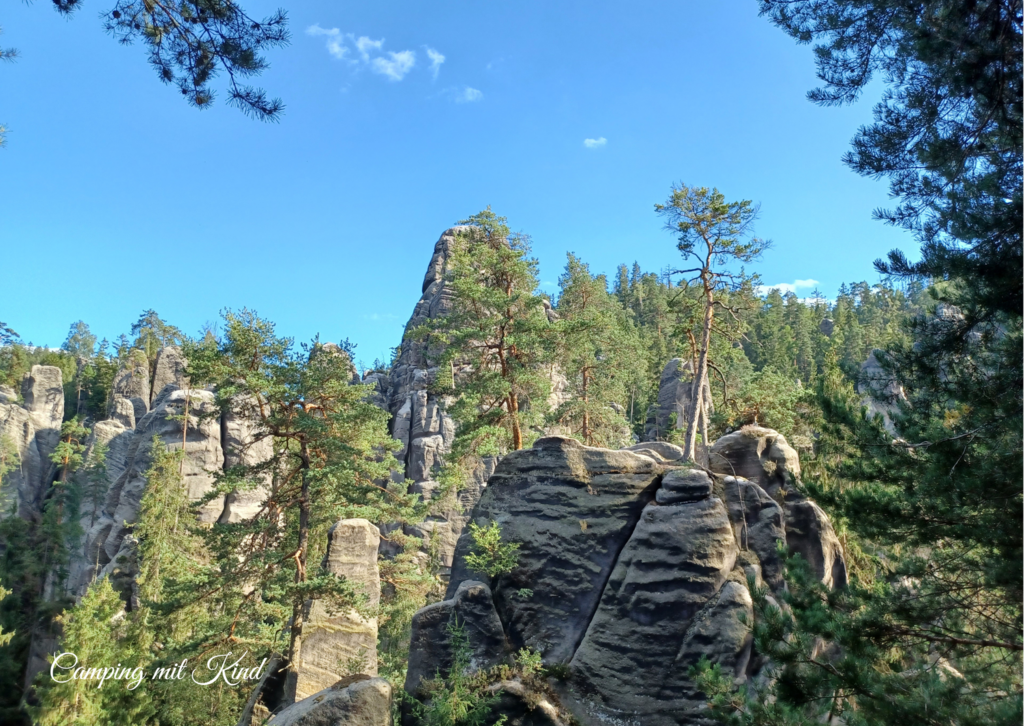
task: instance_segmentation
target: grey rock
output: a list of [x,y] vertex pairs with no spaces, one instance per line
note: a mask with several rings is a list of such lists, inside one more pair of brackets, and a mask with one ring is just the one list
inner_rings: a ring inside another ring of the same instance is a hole
[[886,429],[892,435],[897,435],[893,417],[898,412],[900,403],[906,403],[907,397],[902,387],[892,374],[883,368],[876,354],[881,351],[872,351],[861,367],[856,387],[857,392],[862,396],[862,403],[867,409],[870,416],[881,415]]
[[151,398],[151,385],[149,363],[144,352],[138,349],[134,349],[129,352],[115,376],[112,386],[113,396],[121,396],[130,400],[137,399],[141,402],[136,408],[136,420],[141,419],[148,411]]
[[792,483],[798,480],[801,472],[798,454],[788,443],[783,435],[771,429],[757,426],[745,426],[739,430],[717,439],[710,449],[710,469],[716,473],[729,476],[741,477],[756,483],[772,497]]
[[646,455],[652,455],[656,457],[655,461],[672,462],[683,461],[684,453],[683,448],[667,442],[657,441],[640,442],[625,448],[627,450],[632,451]]
[[831,337],[833,333],[834,329],[834,321],[829,318],[824,318],[819,325],[819,331],[827,337]]
[[[531,449],[511,452],[499,462],[471,517],[481,527],[493,520],[501,525],[503,538],[520,544],[518,567],[512,573],[500,576],[492,585],[496,604],[513,648],[528,646],[541,652],[547,664],[570,659],[596,608],[602,588],[645,505],[653,498],[662,470],[652,459],[630,452],[585,447],[576,440],[562,437],[540,438]],[[448,592],[450,598],[462,582],[479,577],[464,564],[473,540],[465,531],[458,541]],[[519,597],[520,589],[533,590],[529,598]]]
[[342,680],[284,709],[269,719],[268,726],[392,726],[391,708],[392,688],[385,679],[354,676]]
[[[693,376],[693,362],[679,358],[672,358],[665,366],[660,378],[657,404],[646,426],[645,438],[652,441],[666,437],[672,429],[686,429],[688,412],[692,402]],[[707,416],[714,412],[709,382],[705,382],[704,398]]]
[[[377,675],[377,621],[375,617],[366,617],[354,609],[338,612],[330,610],[323,601],[315,599],[306,603],[303,635],[298,662],[289,674],[286,690],[291,698],[298,701],[326,688],[346,675],[357,673]],[[380,537],[378,529],[366,519],[347,519],[338,522],[329,529],[327,550],[322,566],[323,571],[342,577],[367,597],[366,606],[371,612],[379,605],[381,589],[377,560]]]
[[783,587],[783,566],[777,550],[778,542],[786,543],[786,531],[782,507],[758,485],[745,479],[730,476],[723,479],[725,499],[737,543],[741,551],[751,551],[757,557],[763,579],[775,592]]
[[[711,468],[718,473],[744,478],[757,485],[772,499],[783,506],[785,520],[786,542],[791,552],[799,552],[811,565],[814,572],[827,584],[837,587],[846,585],[846,567],[841,545],[828,518],[819,507],[799,492],[800,463],[797,453],[777,431],[761,427],[749,426],[717,440],[711,449]],[[775,514],[770,507],[761,509],[766,519],[761,533],[755,537],[753,527],[748,531],[752,540],[757,540],[765,579],[771,585],[779,587],[779,567],[768,552],[771,540],[779,535]],[[744,488],[748,492],[752,492],[760,499],[760,493]]]
[[433,678],[437,674],[446,675],[452,667],[452,650],[450,626],[461,627],[469,643],[469,663],[471,671],[483,670],[498,664],[506,654],[505,635],[493,601],[491,589],[481,581],[468,580],[461,583],[449,599],[426,606],[417,611],[412,620],[411,641],[405,691],[416,695],[423,680]]
[[808,563],[816,577],[832,589],[844,587],[849,583],[842,546],[827,516],[817,504],[795,491],[790,491],[786,497],[786,539],[791,552],[799,553]]
[[176,346],[166,346],[158,351],[155,366],[155,370],[151,386],[151,402],[155,407],[155,397],[169,385],[173,385],[177,388],[184,388],[186,384],[185,368],[186,363],[180,349]]
[[115,396],[110,408],[110,419],[119,423],[126,429],[134,429],[136,424],[135,411],[135,405],[129,400],[122,396]]
[[[721,590],[736,562],[737,549],[725,507],[718,498],[670,506],[648,506],[620,555],[601,598],[600,604],[572,661],[571,699],[595,720],[625,719],[652,726],[689,723],[687,713],[701,701],[679,660],[694,651],[692,628],[695,618]],[[733,642],[703,644],[701,651],[714,654],[733,654],[738,648]]]
[[33,365],[30,372],[23,378],[22,389],[23,406],[37,422],[37,428],[55,428],[59,430],[64,414],[64,397],[62,373],[59,368],[52,366]]
[[711,494],[713,486],[711,479],[705,471],[695,468],[678,468],[669,470],[663,477],[661,486],[656,495],[656,502],[663,505],[696,501],[708,498]]

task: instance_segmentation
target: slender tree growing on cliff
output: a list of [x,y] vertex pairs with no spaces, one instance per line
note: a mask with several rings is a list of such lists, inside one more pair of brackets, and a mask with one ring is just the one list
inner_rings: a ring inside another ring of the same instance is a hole
[[731,263],[753,261],[771,245],[768,241],[751,236],[752,227],[759,209],[748,200],[727,203],[723,194],[716,189],[674,185],[666,203],[654,205],[656,212],[666,218],[666,228],[678,236],[677,246],[686,261],[693,260],[696,266],[678,270],[679,274],[690,275],[688,282],[698,286],[701,303],[701,319],[690,406],[687,416],[687,428],[684,441],[685,458],[693,462],[696,458],[696,435],[702,420],[706,431],[706,403],[703,399],[708,373],[712,333],[721,333],[721,328],[716,326],[716,312],[735,316],[737,312],[718,295],[720,291],[739,288],[745,278],[743,271],[735,272],[725,266]]

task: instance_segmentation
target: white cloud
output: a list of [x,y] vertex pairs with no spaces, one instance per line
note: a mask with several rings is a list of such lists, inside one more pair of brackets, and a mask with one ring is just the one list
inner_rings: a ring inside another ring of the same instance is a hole
[[[401,81],[416,64],[416,52],[411,50],[383,53],[384,38],[375,40],[367,36],[356,36],[351,33],[343,33],[337,28],[324,28],[315,23],[307,28],[306,33],[311,36],[325,38],[327,50],[332,57],[339,60],[345,60],[354,66],[364,66],[392,81]],[[431,68],[436,78],[440,64],[444,62],[444,56],[433,49],[428,48],[428,54],[431,59]]]
[[483,97],[483,93],[479,90],[468,86],[456,93],[455,98],[456,103],[470,103],[480,101]]
[[782,283],[767,285],[761,285],[757,287],[756,291],[758,295],[766,295],[772,290],[777,290],[783,295],[790,293],[796,293],[797,289],[806,288],[813,288],[819,284],[819,281],[812,279],[798,279],[791,283]]
[[326,46],[331,56],[340,60],[344,58],[348,51],[344,44],[344,37],[338,28],[325,29],[316,24],[307,28],[306,33],[312,36],[325,36],[327,39]]
[[406,50],[398,52],[388,52],[389,58],[379,57],[373,58],[371,64],[373,71],[387,77],[393,81],[399,81],[414,67],[416,60],[414,51]]
[[358,51],[364,62],[369,62],[369,51],[379,51],[382,47],[384,42],[383,38],[375,41],[366,36],[362,36],[355,38],[351,33],[348,38],[352,38],[357,51]]
[[430,60],[430,70],[434,79],[437,79],[441,65],[445,62],[445,56],[436,50],[428,46],[424,46],[427,55]]
[[393,321],[400,320],[400,316],[395,314],[387,313],[373,313],[369,314],[365,314],[361,317],[365,320],[376,321]]
[[590,149],[599,148],[605,146],[608,140],[604,137],[600,137],[596,139],[590,138],[584,139],[583,144],[586,148]]

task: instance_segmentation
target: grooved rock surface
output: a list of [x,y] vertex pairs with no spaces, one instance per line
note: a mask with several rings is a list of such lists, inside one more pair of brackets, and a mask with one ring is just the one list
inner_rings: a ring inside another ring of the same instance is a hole
[[[687,679],[686,666],[680,663],[694,618],[718,593],[736,562],[737,550],[726,508],[718,498],[668,506],[648,505],[607,582],[597,611],[571,663],[573,698],[596,720],[635,719],[644,724],[675,724],[682,709],[696,706],[694,689]],[[704,645],[702,650],[714,656],[719,648],[731,653],[742,648],[735,643],[717,641]],[[737,635],[740,631],[730,624],[729,631]]]
[[268,726],[392,726],[391,707],[392,688],[384,678],[357,677],[344,679],[284,709],[269,719]]
[[[493,584],[495,604],[513,648],[528,646],[542,653],[547,664],[570,659],[594,612],[603,587],[644,506],[652,499],[663,469],[650,458],[630,452],[585,447],[572,438],[550,437],[538,440],[531,449],[509,453],[500,461],[473,513],[473,520],[484,526],[492,519],[501,523],[503,538],[520,543],[519,565],[512,573],[498,577]],[[467,529],[459,539],[447,597],[451,597],[462,582],[480,577],[467,569],[464,559],[473,541]],[[532,595],[524,598],[518,593],[521,588],[532,590]]]
[[[362,616],[354,609],[334,613],[320,600],[313,600],[306,603],[304,634],[298,663],[294,671],[289,672],[289,693],[297,701],[323,690],[346,675],[356,673],[377,675],[377,619]],[[368,598],[367,608],[377,608],[380,600],[380,580],[377,560],[380,535],[376,526],[364,519],[347,519],[338,522],[329,529],[327,550],[322,566],[325,571],[343,577]]]
[[[568,724],[567,712],[579,726],[631,725],[668,726],[707,725],[703,696],[688,678],[689,670],[703,655],[742,682],[766,677],[765,658],[755,652],[750,630],[753,612],[747,577],[782,588],[779,541],[804,554],[832,587],[846,582],[841,549],[823,512],[793,489],[800,463],[778,432],[760,429],[740,432],[717,448],[729,469],[727,477],[669,461],[673,450],[640,445],[621,451],[590,448],[563,437],[541,438],[532,449],[510,453],[498,464],[471,516],[480,525],[499,522],[503,540],[520,544],[519,567],[484,586],[466,567],[472,537],[464,532],[456,548],[447,600],[422,608],[414,618],[408,689],[414,693],[423,677],[446,669],[451,661],[445,628],[461,605],[475,656],[473,671],[509,660],[511,653],[524,645],[540,652],[546,664],[567,666],[566,679],[541,686],[512,679],[502,703],[512,724]],[[737,478],[727,454],[756,480]],[[523,709],[523,703],[550,704],[550,710]],[[773,487],[778,497],[771,497],[760,482]],[[417,726],[407,712],[404,726]]]

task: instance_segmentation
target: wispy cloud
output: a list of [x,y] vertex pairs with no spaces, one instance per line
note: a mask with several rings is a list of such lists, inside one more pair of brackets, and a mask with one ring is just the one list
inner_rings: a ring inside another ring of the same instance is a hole
[[401,319],[399,315],[388,313],[372,313],[370,314],[365,314],[361,317],[365,320],[376,321],[396,321]]
[[313,36],[323,36],[327,37],[326,46],[330,55],[340,60],[344,58],[348,52],[348,48],[344,44],[344,37],[338,28],[325,29],[315,24],[306,29],[307,34]]
[[483,97],[482,91],[468,86],[455,93],[455,103],[471,103],[480,101]]
[[[416,53],[412,50],[382,52],[385,38],[373,39],[367,36],[356,36],[351,33],[344,33],[337,28],[324,28],[315,23],[305,30],[309,36],[325,38],[326,47],[330,55],[336,59],[346,61],[355,66],[367,67],[375,73],[382,75],[392,81],[400,81],[409,73],[416,64]],[[444,61],[444,56],[432,49],[428,49],[432,68]],[[436,60],[435,55],[441,59]]]
[[795,293],[799,289],[813,288],[819,284],[819,281],[812,279],[798,279],[790,283],[782,283],[758,286],[756,292],[760,295],[766,295],[773,290],[777,290],[782,294]]
[[388,58],[380,57],[373,58],[371,65],[374,72],[385,76],[392,81],[400,81],[414,66],[416,61],[414,52],[407,50],[398,52],[388,52]]
[[583,144],[586,148],[591,149],[599,148],[605,146],[607,143],[607,139],[603,136],[595,139],[593,138],[588,138],[584,139]]
[[382,48],[384,41],[383,37],[379,40],[373,40],[366,36],[361,36],[355,39],[350,33],[348,38],[353,38],[353,42],[363,61],[368,62],[370,58],[370,51],[378,51]]
[[428,46],[424,46],[427,55],[430,61],[430,65],[429,67],[433,78],[437,80],[441,66],[446,60],[445,56],[436,50]]

